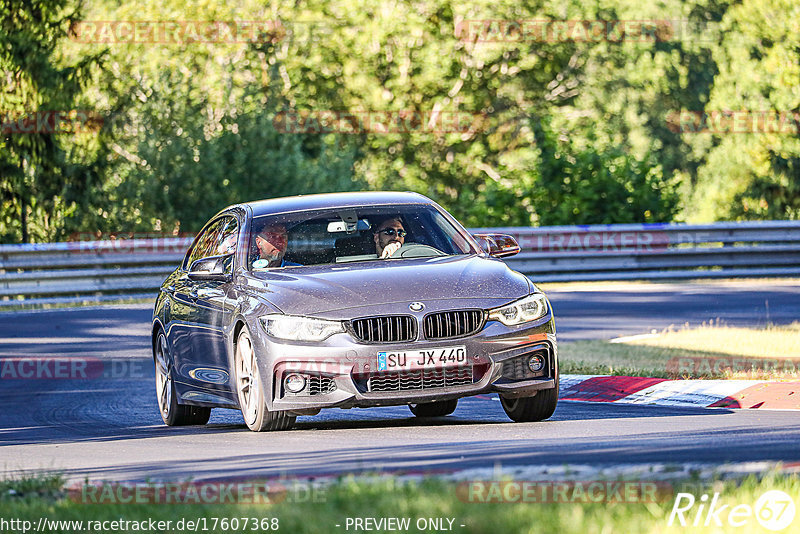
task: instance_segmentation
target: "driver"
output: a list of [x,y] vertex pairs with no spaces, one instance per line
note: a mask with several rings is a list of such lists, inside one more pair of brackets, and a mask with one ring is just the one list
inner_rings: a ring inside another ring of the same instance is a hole
[[379,223],[373,232],[373,236],[376,248],[376,253],[380,259],[384,259],[389,257],[393,254],[404,244],[407,233],[404,229],[404,227],[400,217],[391,217]]

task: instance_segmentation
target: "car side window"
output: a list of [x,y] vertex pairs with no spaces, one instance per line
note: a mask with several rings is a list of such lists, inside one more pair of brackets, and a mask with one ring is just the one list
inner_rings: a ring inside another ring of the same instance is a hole
[[[233,254],[236,250],[239,235],[238,228],[238,223],[236,219],[232,217],[225,218],[225,223],[220,227],[219,238],[216,242],[214,255],[228,255]],[[226,261],[226,271],[230,271],[232,268],[232,261]]]
[[184,263],[183,268],[188,270],[194,261],[206,257],[214,255],[214,248],[220,235],[220,230],[226,221],[225,217],[216,221],[206,228],[197,239],[194,246],[188,255]]
[[236,219],[232,217],[227,217],[220,231],[220,236],[216,244],[216,251],[214,255],[224,255],[231,254],[235,252],[238,239],[238,225]]

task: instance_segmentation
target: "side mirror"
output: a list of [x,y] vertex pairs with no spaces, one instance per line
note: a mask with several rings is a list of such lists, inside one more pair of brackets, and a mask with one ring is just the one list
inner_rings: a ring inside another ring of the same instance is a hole
[[214,281],[227,282],[232,279],[232,274],[226,271],[226,266],[232,258],[232,255],[214,256],[196,260],[191,265],[187,276],[192,280],[197,281]]
[[479,243],[484,251],[493,257],[502,258],[512,256],[520,252],[520,248],[516,240],[513,236],[504,234],[474,234],[473,236]]

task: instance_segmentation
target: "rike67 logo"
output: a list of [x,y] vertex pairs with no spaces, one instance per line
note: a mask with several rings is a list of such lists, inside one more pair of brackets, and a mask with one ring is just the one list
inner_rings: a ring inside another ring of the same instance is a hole
[[715,492],[709,502],[709,494],[703,494],[698,500],[692,493],[678,493],[668,520],[668,525],[672,526],[677,522],[680,526],[705,527],[711,526],[746,527],[744,531],[751,531],[756,522],[766,529],[773,531],[782,531],[791,526],[795,518],[796,511],[795,502],[791,496],[781,490],[770,490],[761,495],[756,501],[754,505],[746,504],[731,505],[720,502],[720,494]]

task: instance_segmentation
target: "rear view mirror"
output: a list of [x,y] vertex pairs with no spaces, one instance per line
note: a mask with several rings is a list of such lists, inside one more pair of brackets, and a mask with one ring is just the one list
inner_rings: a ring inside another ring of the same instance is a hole
[[520,248],[516,240],[513,236],[505,234],[474,234],[473,236],[478,242],[483,250],[491,256],[499,258],[512,256],[520,252]]
[[354,224],[343,221],[333,221],[328,223],[327,230],[330,233],[339,233],[343,232],[352,233],[357,230],[360,231],[368,230],[370,226],[367,220],[361,219]]

